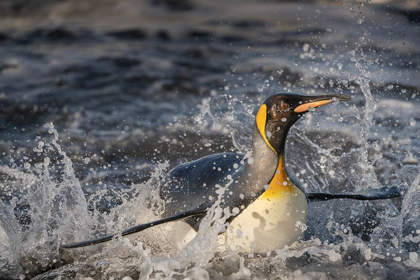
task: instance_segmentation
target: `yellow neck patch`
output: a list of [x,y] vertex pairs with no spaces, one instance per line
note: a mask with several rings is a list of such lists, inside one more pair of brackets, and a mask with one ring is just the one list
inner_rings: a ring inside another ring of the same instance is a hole
[[285,195],[294,193],[295,189],[297,189],[288,176],[286,172],[284,157],[282,154],[279,158],[278,165],[274,176],[269,185],[269,188],[259,197],[262,199],[271,199],[280,197]]
[[276,150],[272,147],[270,143],[269,143],[265,133],[265,129],[267,116],[267,106],[264,104],[262,104],[256,116],[256,124],[259,131],[264,140],[269,147],[277,154]]

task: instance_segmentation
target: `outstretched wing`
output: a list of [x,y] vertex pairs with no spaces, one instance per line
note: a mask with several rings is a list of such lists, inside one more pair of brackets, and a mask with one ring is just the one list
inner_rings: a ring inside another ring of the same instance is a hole
[[367,200],[373,200],[388,199],[402,196],[397,187],[394,186],[390,188],[385,187],[378,189],[366,190],[358,192],[333,194],[329,193],[306,193],[307,199],[311,201],[322,201],[334,199],[344,199]]
[[301,191],[305,193],[306,196],[309,201],[322,201],[334,199],[344,199],[367,200],[373,200],[388,199],[397,197],[401,197],[401,194],[397,187],[395,186],[389,188],[387,187],[383,187],[379,189],[363,190],[365,191],[346,193],[306,193],[304,189],[301,185],[297,177],[292,170],[290,170],[286,165],[286,170],[288,175],[291,180]]
[[[139,232],[152,227],[165,223],[184,219],[195,216],[204,216],[207,212],[208,206],[206,205],[196,209],[180,213],[158,220],[148,223],[135,226],[125,230],[120,235],[124,236]],[[66,249],[73,248],[77,248],[105,242],[112,240],[116,235],[114,234],[95,239],[84,241],[61,245],[60,248]]]

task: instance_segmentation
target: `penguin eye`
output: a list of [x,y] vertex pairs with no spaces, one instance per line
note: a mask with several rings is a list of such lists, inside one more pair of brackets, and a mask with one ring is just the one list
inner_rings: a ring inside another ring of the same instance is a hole
[[277,103],[273,105],[269,113],[270,113],[270,115],[273,119],[277,119],[284,115],[284,114],[289,112],[290,110],[290,106],[286,103],[282,101],[279,103]]
[[281,113],[288,112],[290,110],[290,106],[286,103],[282,101],[280,104],[277,104],[277,112]]

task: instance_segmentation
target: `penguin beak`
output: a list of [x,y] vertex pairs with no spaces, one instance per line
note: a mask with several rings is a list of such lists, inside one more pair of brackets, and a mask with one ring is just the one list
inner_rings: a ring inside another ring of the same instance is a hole
[[301,101],[302,103],[295,108],[294,111],[296,113],[304,113],[310,110],[308,109],[310,108],[315,108],[332,102],[341,101],[348,101],[352,99],[348,96],[340,94],[333,94],[333,95],[311,96],[308,97]]

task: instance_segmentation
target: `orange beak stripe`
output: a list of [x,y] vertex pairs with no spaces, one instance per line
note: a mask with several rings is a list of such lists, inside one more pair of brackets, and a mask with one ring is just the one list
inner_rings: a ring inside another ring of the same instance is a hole
[[333,102],[332,100],[322,100],[320,101],[316,101],[307,103],[300,105],[294,109],[294,112],[299,113],[307,112],[309,109],[309,107],[315,108]]

